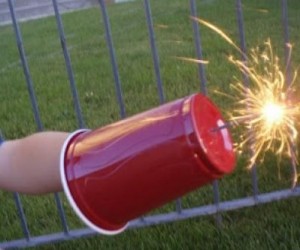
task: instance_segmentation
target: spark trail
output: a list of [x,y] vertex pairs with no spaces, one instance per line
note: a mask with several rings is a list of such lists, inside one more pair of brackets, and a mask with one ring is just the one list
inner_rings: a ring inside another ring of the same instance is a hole
[[[287,85],[285,82],[285,70],[281,70],[279,57],[274,55],[272,45],[269,38],[263,45],[264,49],[257,48],[251,49],[249,55],[245,55],[241,50],[226,33],[216,26],[204,20],[194,17],[191,18],[196,21],[212,30],[222,37],[225,41],[231,45],[246,59],[245,61],[237,59],[232,55],[228,57],[228,61],[238,68],[240,72],[246,75],[249,80],[249,86],[247,86],[241,81],[237,79],[235,84],[231,84],[234,94],[230,97],[234,99],[235,105],[234,110],[230,112],[230,116],[228,124],[244,125],[248,132],[239,143],[236,144],[236,150],[240,151],[244,149],[246,145],[250,145],[253,153],[249,161],[249,169],[259,160],[262,161],[267,151],[271,151],[280,158],[286,156],[295,160],[297,165],[298,151],[295,146],[297,144],[298,130],[297,130],[300,113],[300,103],[294,100],[296,89],[293,87],[297,77],[297,71],[294,72],[293,78],[291,83]],[[296,169],[294,169],[293,186],[295,186],[297,181],[298,175]],[[292,47],[289,43],[290,55],[292,51]],[[226,96],[228,94],[220,93]]]

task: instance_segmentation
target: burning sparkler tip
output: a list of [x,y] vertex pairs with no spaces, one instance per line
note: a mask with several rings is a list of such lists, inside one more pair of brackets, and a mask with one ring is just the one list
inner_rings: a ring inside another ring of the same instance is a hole
[[[237,59],[232,55],[228,55],[228,61],[234,65],[247,79],[247,85],[237,79],[237,83],[230,85],[235,93],[232,97],[235,101],[235,107],[230,115],[230,122],[222,126],[214,128],[210,131],[216,132],[226,128],[234,123],[243,125],[246,130],[246,138],[240,137],[241,142],[237,146],[237,151],[241,152],[246,145],[250,148],[251,155],[249,162],[248,169],[252,169],[256,164],[264,160],[265,152],[270,151],[276,155],[280,161],[281,156],[288,156],[297,166],[297,159],[298,151],[295,147],[298,131],[297,127],[300,114],[300,105],[291,99],[291,95],[296,91],[291,87],[296,80],[297,72],[296,70],[292,80],[288,85],[285,78],[286,70],[282,70],[279,57],[274,54],[270,37],[260,46],[249,50],[249,55],[244,53],[224,31],[212,24],[200,18],[192,17],[190,18],[207,27],[222,37],[227,43],[231,45],[242,55],[242,59]],[[287,62],[290,63],[292,45],[288,42],[286,45],[289,50]],[[297,174],[292,181],[294,187],[299,179]],[[227,92],[221,95],[228,96]]]

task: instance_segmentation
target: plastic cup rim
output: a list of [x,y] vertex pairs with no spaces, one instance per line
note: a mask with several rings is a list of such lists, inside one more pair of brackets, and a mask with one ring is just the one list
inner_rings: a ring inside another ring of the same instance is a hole
[[115,230],[110,230],[104,229],[100,227],[95,224],[84,215],[84,214],[77,205],[72,195],[68,185],[66,176],[65,171],[64,161],[65,159],[65,154],[70,141],[73,137],[83,132],[90,131],[89,129],[79,129],[70,134],[65,141],[62,147],[60,155],[60,173],[61,181],[63,188],[65,194],[69,202],[69,203],[76,214],[88,227],[101,234],[108,235],[114,235],[118,234],[122,232],[127,228],[128,224],[127,222],[125,226],[124,226],[119,229]]

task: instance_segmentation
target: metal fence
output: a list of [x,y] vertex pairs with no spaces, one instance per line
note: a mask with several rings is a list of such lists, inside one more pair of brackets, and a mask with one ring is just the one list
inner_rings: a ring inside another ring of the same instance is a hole
[[[176,201],[175,211],[150,215],[130,222],[129,228],[135,228],[181,220],[198,216],[211,215],[216,215],[217,222],[221,224],[221,212],[229,211],[284,199],[291,197],[300,195],[300,188],[279,190],[266,193],[260,193],[257,177],[256,168],[254,167],[251,172],[250,177],[252,180],[252,196],[230,200],[221,201],[218,181],[213,182],[213,204],[202,205],[189,208],[184,208],[180,199]],[[95,232],[87,228],[69,229],[61,199],[58,194],[54,194],[54,198],[61,223],[61,231],[49,234],[36,236],[32,236],[27,221],[19,194],[15,193],[14,199],[23,233],[23,238],[6,241],[0,238],[0,247],[5,248],[26,247],[33,246],[78,238],[95,234]],[[34,88],[23,43],[23,39],[14,5],[15,0],[7,0],[19,53],[29,93],[35,120],[39,131],[43,130],[43,125],[41,120]],[[72,94],[75,105],[75,109],[78,125],[78,127],[85,127],[85,123],[83,117],[77,91],[71,59],[67,47],[63,23],[59,10],[57,0],[52,0],[53,9],[54,11],[62,49]],[[110,20],[107,12],[105,0],[99,0],[99,7],[103,21],[105,33],[115,85],[116,94],[120,110],[120,115],[123,119],[126,115],[116,54],[111,33]],[[156,44],[155,33],[152,18],[150,0],[143,0],[143,4],[148,31],[154,69],[160,103],[164,103],[166,99],[160,70],[159,55]],[[236,16],[241,50],[246,52],[246,44],[244,30],[242,0],[236,0],[235,6],[231,6],[236,9]],[[287,0],[281,0],[282,25],[283,29],[286,62],[288,62],[289,24],[288,26]],[[194,58],[203,59],[200,29],[197,21],[193,20],[191,30],[194,34],[194,41],[196,54]],[[207,83],[205,69],[203,65],[199,64],[198,69],[201,93],[207,94]],[[190,11],[189,15],[194,16],[200,16],[196,4],[197,0],[189,0]],[[289,63],[287,66],[287,79],[290,79],[291,69]],[[244,76],[245,84],[247,84],[247,76]],[[296,164],[293,160],[291,164]]]

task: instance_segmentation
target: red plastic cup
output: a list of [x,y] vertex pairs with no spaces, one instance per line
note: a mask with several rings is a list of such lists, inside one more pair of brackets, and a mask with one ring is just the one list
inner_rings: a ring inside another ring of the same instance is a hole
[[195,94],[188,97],[171,102],[145,112],[93,131],[79,130],[70,135],[63,147],[61,155],[61,177],[65,193],[71,205],[80,218],[90,227],[100,233],[111,235],[122,232],[126,227],[129,221],[140,216],[149,211],[215,180],[232,171],[235,165],[235,158],[231,138],[228,129],[214,129],[225,124],[216,106],[206,97],[200,94]]

